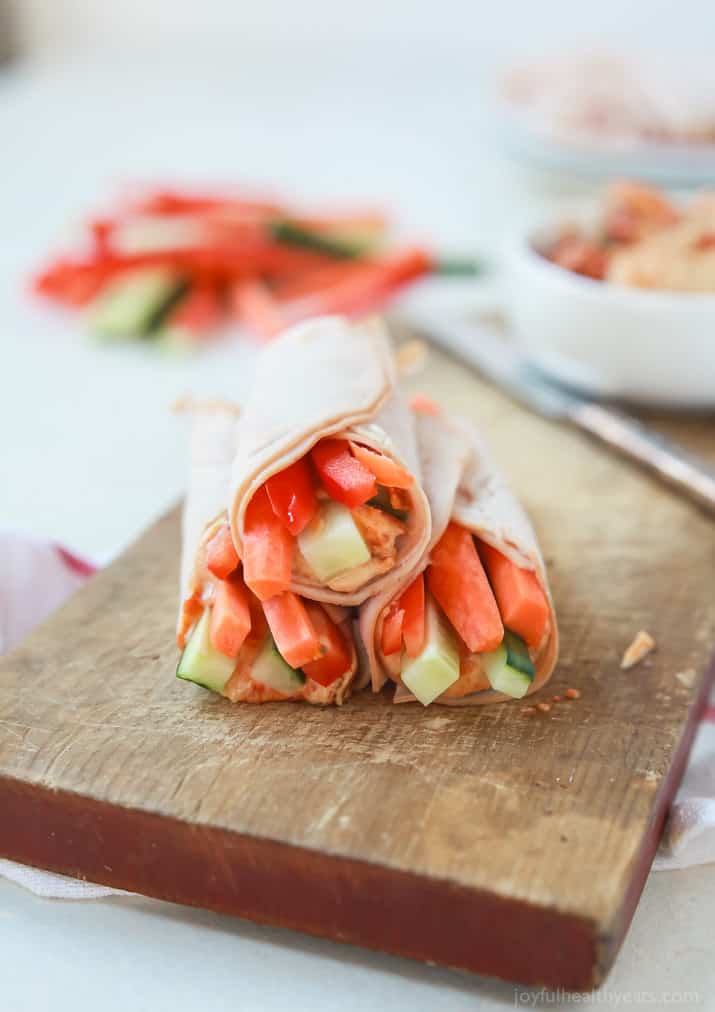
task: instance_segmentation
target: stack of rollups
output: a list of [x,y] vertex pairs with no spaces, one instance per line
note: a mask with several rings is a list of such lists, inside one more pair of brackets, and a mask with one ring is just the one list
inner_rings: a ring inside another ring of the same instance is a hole
[[177,636],[182,653],[176,674],[237,702],[296,700],[317,704],[341,704],[356,690],[394,685],[393,701],[468,705],[520,698],[543,687],[555,667],[558,645],[556,621],[542,556],[526,514],[499,474],[479,433],[467,422],[424,400],[409,406],[399,385],[389,336],[377,319],[353,325],[339,317],[323,317],[292,328],[266,348],[259,359],[251,395],[242,409],[222,402],[199,405],[194,410],[189,488],[184,509],[180,607]]

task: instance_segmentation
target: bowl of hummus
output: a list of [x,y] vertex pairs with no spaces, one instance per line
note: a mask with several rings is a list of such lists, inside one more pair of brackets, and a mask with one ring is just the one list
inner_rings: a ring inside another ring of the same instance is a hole
[[654,187],[626,181],[613,184],[597,207],[572,216],[568,222],[542,223],[521,231],[510,240],[505,254],[511,318],[517,339],[534,362],[560,380],[595,395],[636,402],[688,408],[715,407],[715,191],[704,191],[681,203]]

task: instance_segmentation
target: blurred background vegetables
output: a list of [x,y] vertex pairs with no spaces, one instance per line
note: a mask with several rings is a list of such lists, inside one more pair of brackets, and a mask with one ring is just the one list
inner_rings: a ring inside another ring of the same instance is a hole
[[89,329],[99,339],[151,338],[173,347],[196,345],[213,334],[229,319],[268,339],[290,324],[315,315],[339,313],[353,317],[377,311],[401,289],[426,274],[444,269],[445,274],[474,274],[477,265],[465,258],[441,262],[423,246],[392,248],[388,243],[388,219],[379,211],[358,209],[336,213],[308,213],[282,204],[238,194],[155,189],[122,201],[112,213],[88,220],[83,253],[56,257],[33,279],[35,292],[69,308],[86,310]]

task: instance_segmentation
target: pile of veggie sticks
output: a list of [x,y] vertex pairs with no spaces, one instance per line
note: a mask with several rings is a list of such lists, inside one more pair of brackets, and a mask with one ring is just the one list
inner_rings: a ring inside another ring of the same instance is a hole
[[[157,337],[170,344],[197,344],[216,331],[221,323],[233,319],[267,340],[294,322],[325,313],[340,313],[354,318],[377,310],[399,289],[436,268],[436,261],[428,250],[418,246],[397,250],[385,250],[387,223],[382,213],[364,212],[323,215],[302,214],[284,205],[228,195],[199,194],[164,189],[147,192],[124,203],[115,213],[88,221],[89,249],[80,257],[58,257],[33,279],[34,291],[67,307],[86,309],[99,337]],[[136,300],[150,296],[153,301],[139,307]],[[107,325],[107,305],[111,304],[111,325]]]

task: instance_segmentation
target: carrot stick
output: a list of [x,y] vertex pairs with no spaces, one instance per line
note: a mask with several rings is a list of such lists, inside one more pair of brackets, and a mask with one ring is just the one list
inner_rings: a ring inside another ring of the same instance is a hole
[[248,602],[248,596],[245,588],[240,580],[235,579],[230,581],[222,581],[217,585],[210,623],[210,640],[213,648],[230,657],[237,656],[251,628],[251,621]]
[[206,546],[206,565],[211,573],[221,580],[227,579],[235,570],[238,566],[239,560],[228,523],[224,524],[211,539]]
[[504,625],[517,634],[532,648],[536,648],[540,645],[548,622],[549,612],[548,602],[534,572],[520,567],[496,549],[484,542],[479,541],[479,554],[486,569],[496,598]]
[[414,479],[410,472],[387,456],[356,443],[350,441],[350,448],[353,456],[369,470],[380,484],[394,488],[407,489],[412,487]]
[[262,602],[289,589],[295,541],[273,512],[264,485],[254,495],[246,511],[243,545],[243,571],[246,584]]
[[493,651],[501,643],[504,633],[503,625],[496,602],[470,532],[456,523],[450,523],[433,551],[427,575],[428,588],[465,644],[472,653]]
[[301,599],[294,593],[287,591],[263,602],[263,610],[278,650],[288,664],[294,668],[299,668],[320,656],[320,644],[316,630]]

